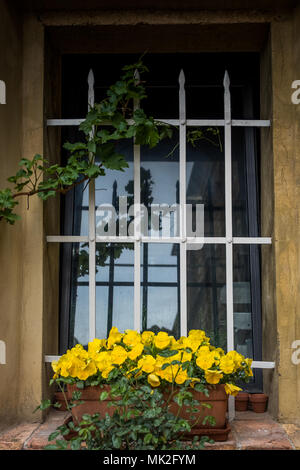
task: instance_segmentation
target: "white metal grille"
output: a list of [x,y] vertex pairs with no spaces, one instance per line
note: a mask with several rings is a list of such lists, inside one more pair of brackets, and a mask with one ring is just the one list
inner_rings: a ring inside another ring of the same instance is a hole
[[[96,283],[95,272],[96,242],[109,243],[134,243],[134,328],[140,332],[140,248],[142,243],[180,243],[180,315],[181,335],[187,335],[187,284],[186,261],[187,244],[224,244],[226,248],[226,289],[227,311],[227,351],[234,349],[233,294],[233,244],[271,244],[271,238],[265,237],[233,237],[232,226],[232,156],[231,145],[232,127],[270,127],[270,120],[231,120],[230,78],[226,70],[223,83],[224,89],[224,119],[190,120],[186,118],[185,83],[184,71],[181,71],[179,77],[179,119],[161,120],[159,121],[179,127],[179,141],[180,191],[179,195],[180,209],[180,235],[176,237],[164,237],[154,238],[140,234],[139,223],[138,224],[141,185],[140,180],[140,146],[134,143],[134,193],[135,213],[134,236],[100,236],[96,234],[95,189],[95,180],[89,184],[89,236],[47,236],[47,242],[72,243],[89,242],[89,341],[96,337]],[[225,237],[187,237],[186,230],[186,214],[185,210],[186,196],[186,127],[214,126],[224,127],[225,145]],[[50,119],[46,121],[48,126],[77,126],[85,119]],[[88,76],[88,109],[94,105],[94,76],[91,69]],[[252,368],[275,368],[275,362],[254,361]],[[45,356],[46,363],[53,360],[58,356]],[[136,102],[135,107],[140,103]],[[232,413],[232,403],[230,407]]]

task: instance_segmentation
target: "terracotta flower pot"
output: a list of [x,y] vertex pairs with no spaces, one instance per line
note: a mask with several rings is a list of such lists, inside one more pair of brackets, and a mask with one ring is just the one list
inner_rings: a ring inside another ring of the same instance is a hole
[[260,394],[250,394],[249,396],[249,400],[251,404],[252,410],[257,413],[263,413],[266,411],[267,405],[268,396],[263,393],[258,393]]
[[68,393],[68,399],[70,400],[74,391],[80,391],[81,393],[80,402],[82,399],[83,403],[75,405],[72,409],[72,413],[73,419],[77,420],[77,422],[81,422],[83,414],[88,414],[92,415],[96,413],[100,413],[100,417],[105,417],[107,412],[111,417],[114,411],[114,407],[109,407],[108,404],[109,402],[117,400],[117,398],[110,398],[110,396],[104,400],[100,400],[101,393],[105,391],[109,393],[110,391],[110,386],[106,385],[102,386],[90,386],[83,389],[78,389],[76,385],[67,385]]
[[[202,393],[191,388],[190,390],[193,394],[194,399],[200,402],[195,408],[198,408],[199,412],[191,414],[188,410],[189,407],[183,406],[179,416],[189,421],[190,425],[193,426],[193,432],[200,429],[219,428],[225,428],[226,424],[226,415],[228,398],[223,384],[219,384],[213,387],[209,387],[209,396],[207,397]],[[203,419],[207,416],[213,416],[216,422],[214,427],[208,423],[203,426]],[[171,401],[169,410],[172,413],[177,415],[179,407],[174,401]],[[207,408],[201,405],[201,403],[206,403],[211,405],[211,408]]]
[[247,411],[248,408],[249,394],[245,392],[240,392],[236,395],[235,400],[235,410],[238,411]]

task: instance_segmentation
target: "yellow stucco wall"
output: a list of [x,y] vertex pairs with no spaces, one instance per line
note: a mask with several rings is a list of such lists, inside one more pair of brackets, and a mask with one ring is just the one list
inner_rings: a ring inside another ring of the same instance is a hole
[[[43,203],[37,198],[31,198],[29,211],[22,199],[17,209],[22,218],[12,227],[2,221],[0,232],[0,260],[1,264],[0,279],[1,292],[0,303],[0,339],[5,341],[7,350],[6,365],[0,365],[0,421],[2,426],[11,421],[23,420],[36,421],[40,419],[39,414],[33,415],[33,409],[42,399],[42,376],[44,372],[43,353],[43,274],[44,254]],[[43,27],[35,18],[27,17],[23,19],[11,6],[11,2],[0,2],[0,8],[1,28],[0,26],[1,44],[0,64],[1,78],[7,82],[7,104],[0,106],[0,145],[1,167],[1,187],[9,187],[6,178],[16,172],[18,162],[22,156],[30,158],[36,153],[43,153],[43,102],[44,98],[43,81],[44,56]]]
[[[20,359],[20,324],[19,320],[21,316],[22,302],[22,232],[12,227],[1,223],[0,232],[0,324],[0,339],[6,343],[6,365],[0,364],[0,425],[16,419],[18,404]],[[1,162],[0,181],[1,187],[7,187],[6,178],[15,172],[17,163],[20,157],[22,144],[21,131],[22,105],[22,72],[21,23],[12,7],[8,7],[4,2],[0,2],[0,16],[1,20],[0,35],[1,52],[0,57],[0,79],[6,82],[6,104],[0,104],[0,156]]]
[[273,158],[274,192],[274,239],[275,261],[275,292],[277,319],[277,330],[278,364],[277,368],[278,376],[278,418],[283,421],[300,422],[300,365],[294,364],[291,359],[293,342],[300,339],[300,185],[300,105],[291,104],[291,85],[293,81],[300,78],[300,39],[299,35],[300,19],[299,7],[289,19],[272,22],[271,31],[272,86],[273,117]]

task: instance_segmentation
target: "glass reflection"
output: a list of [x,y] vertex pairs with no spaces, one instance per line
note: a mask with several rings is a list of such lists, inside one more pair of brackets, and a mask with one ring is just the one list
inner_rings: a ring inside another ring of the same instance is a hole
[[[113,235],[128,235],[127,229],[131,219],[129,215],[129,208],[133,203],[134,186],[133,181],[133,143],[132,139],[116,142],[116,151],[125,157],[129,167],[124,169],[124,171],[120,171],[105,169],[105,176],[101,176],[96,179],[95,189],[96,219],[96,232],[98,236]],[[124,207],[122,211],[122,203]]]
[[214,128],[210,131],[201,128],[197,129],[192,128],[188,128],[187,133],[188,138],[187,149],[186,178],[187,191],[186,196],[186,202],[193,205],[193,209],[195,212],[195,204],[204,204],[204,236],[212,236],[216,237],[225,235],[225,165],[223,147],[223,129]]
[[178,140],[178,132],[175,130],[171,139],[167,139],[158,144],[153,150],[145,147],[141,147],[141,203],[147,208],[148,214],[148,231],[145,227],[144,234],[152,237],[165,236],[174,236],[178,235],[177,223],[178,223],[174,210],[164,212],[160,212],[155,205],[164,204],[170,207],[179,203],[179,163]]
[[253,357],[253,315],[252,310],[251,287],[250,258],[250,249],[249,245],[235,245],[233,252],[233,273],[234,287],[233,292],[234,314],[234,334],[235,348],[239,352],[247,357]]
[[134,296],[134,255],[133,244],[126,244],[96,243],[96,337],[103,338],[107,336],[112,326],[116,326],[122,332],[126,329],[133,328]]
[[142,330],[151,330],[156,333],[161,330],[169,333],[177,338],[180,336],[180,275],[179,244],[147,244],[142,244],[141,251],[141,318]]
[[71,279],[70,302],[70,313],[69,336],[69,348],[79,343],[87,346],[89,335],[88,312],[89,308],[89,294],[88,290],[89,280],[89,264],[88,260],[89,256],[88,249],[88,243],[74,243],[69,245],[71,246]]
[[225,246],[221,245],[205,244],[202,249],[196,250],[187,250],[187,301],[188,331],[191,329],[199,329],[204,330],[211,339],[212,344],[222,347],[226,349],[227,334],[226,333],[226,269]]

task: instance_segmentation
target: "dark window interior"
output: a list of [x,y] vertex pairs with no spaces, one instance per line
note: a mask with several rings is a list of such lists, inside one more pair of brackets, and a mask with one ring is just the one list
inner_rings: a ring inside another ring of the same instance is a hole
[[[231,83],[232,119],[259,119],[259,54],[146,54],[144,60],[150,71],[146,76],[148,97],[142,107],[156,118],[178,118],[178,78],[180,70],[184,69],[188,119],[223,119],[223,80],[225,69],[229,74]],[[188,329],[199,328],[205,330],[214,344],[226,348],[225,245],[207,245],[198,251],[187,251],[187,283]],[[179,245],[143,244],[141,254],[141,305],[143,329],[164,330],[178,337],[180,329]],[[105,337],[112,325],[121,328],[133,328],[133,245],[98,244],[96,264],[97,337]],[[200,199],[205,208],[205,236],[225,236],[225,207],[223,129],[218,140],[208,131],[207,138],[196,145],[187,144],[187,203],[194,204]],[[234,287],[235,347],[246,356],[261,360],[261,307],[259,247],[254,245],[234,245]],[[232,139],[233,236],[259,236],[259,220],[258,135],[253,128],[233,128]],[[60,345],[61,353],[78,342],[87,343],[88,319],[88,245],[63,243],[61,250],[61,278]],[[65,55],[62,64],[62,118],[82,118],[87,113],[87,78],[89,70],[93,69],[95,77],[95,102],[102,99],[108,86],[119,78],[121,67],[137,60],[137,55]],[[142,201],[145,205],[155,202],[178,203],[179,179],[179,156],[176,150],[170,158],[163,158],[176,143],[176,134],[173,141],[162,143],[157,149],[141,149]],[[64,197],[61,224],[63,235],[88,235],[88,191],[79,186]],[[131,198],[133,193],[133,163],[132,142],[119,144],[130,165],[125,174],[108,174],[105,181],[96,182],[96,204],[105,201],[117,206],[118,196],[125,193]],[[78,129],[64,127],[61,132],[63,141],[76,141],[80,135]],[[262,375],[260,370],[256,370],[254,379],[248,389],[261,390]]]

